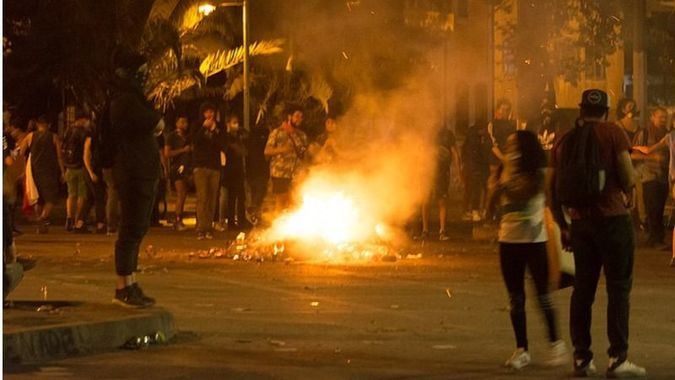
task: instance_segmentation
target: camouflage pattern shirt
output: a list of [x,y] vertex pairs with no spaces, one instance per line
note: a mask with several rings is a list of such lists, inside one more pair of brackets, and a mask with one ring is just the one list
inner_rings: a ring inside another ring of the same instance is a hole
[[274,178],[282,178],[293,179],[300,162],[304,158],[308,143],[306,134],[295,127],[292,131],[283,125],[272,131],[268,139],[266,147],[279,148],[290,144],[294,149],[285,153],[272,156],[270,162],[270,175]]

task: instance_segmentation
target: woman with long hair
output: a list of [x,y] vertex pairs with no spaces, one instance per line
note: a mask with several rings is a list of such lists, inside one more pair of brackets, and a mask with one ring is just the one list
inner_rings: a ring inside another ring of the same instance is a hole
[[501,166],[491,181],[490,212],[498,206],[500,211],[499,244],[501,270],[510,300],[510,316],[516,339],[516,350],[506,362],[505,366],[519,370],[531,362],[528,344],[526,326],[524,280],[526,267],[533,278],[539,307],[545,318],[550,345],[550,354],[549,365],[564,365],[567,361],[567,350],[565,344],[559,337],[555,311],[550,297],[548,263],[546,244],[548,238],[544,222],[545,196],[544,191],[545,173],[547,164],[545,153],[534,133],[527,131],[517,131],[508,137]]

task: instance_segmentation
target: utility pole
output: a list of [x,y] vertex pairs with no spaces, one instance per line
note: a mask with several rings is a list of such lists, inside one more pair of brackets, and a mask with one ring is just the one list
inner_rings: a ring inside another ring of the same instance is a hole
[[249,0],[243,0],[242,9],[243,39],[244,50],[243,73],[243,121],[245,131],[250,131],[250,96],[249,52]]
[[634,0],[633,5],[633,84],[634,88],[633,95],[640,113],[640,125],[644,125],[645,119],[645,114],[647,103],[646,67],[644,30],[646,14],[646,0]]

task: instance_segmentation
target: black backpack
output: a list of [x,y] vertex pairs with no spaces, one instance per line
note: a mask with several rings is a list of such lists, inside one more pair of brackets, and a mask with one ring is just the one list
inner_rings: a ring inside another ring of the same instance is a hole
[[77,166],[82,165],[83,161],[84,147],[84,134],[72,127],[67,130],[64,139],[62,149],[64,162],[66,166],[74,167]]
[[556,173],[555,188],[558,203],[564,206],[576,208],[588,208],[596,204],[605,186],[606,174],[604,167],[601,161],[599,140],[594,130],[596,123],[588,123],[578,120],[575,127],[563,136],[560,146],[560,152],[555,169]]

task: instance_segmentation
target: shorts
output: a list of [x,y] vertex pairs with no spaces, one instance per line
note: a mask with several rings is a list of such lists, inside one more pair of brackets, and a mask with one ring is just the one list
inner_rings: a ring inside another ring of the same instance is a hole
[[171,169],[170,174],[170,178],[172,184],[178,181],[189,182],[190,178],[192,174],[192,169],[183,165],[179,166]]
[[434,182],[434,186],[432,190],[432,194],[431,195],[432,199],[441,200],[447,199],[449,197],[449,193],[450,179],[449,175],[439,175],[437,179]]
[[292,179],[288,178],[279,178],[273,177],[271,178],[272,182],[272,190],[273,194],[285,194],[289,192],[290,192],[291,188]]
[[73,198],[75,197],[80,198],[86,198],[88,190],[85,180],[85,176],[83,168],[75,169],[68,168],[65,174],[65,178],[67,186],[68,193],[68,197]]

